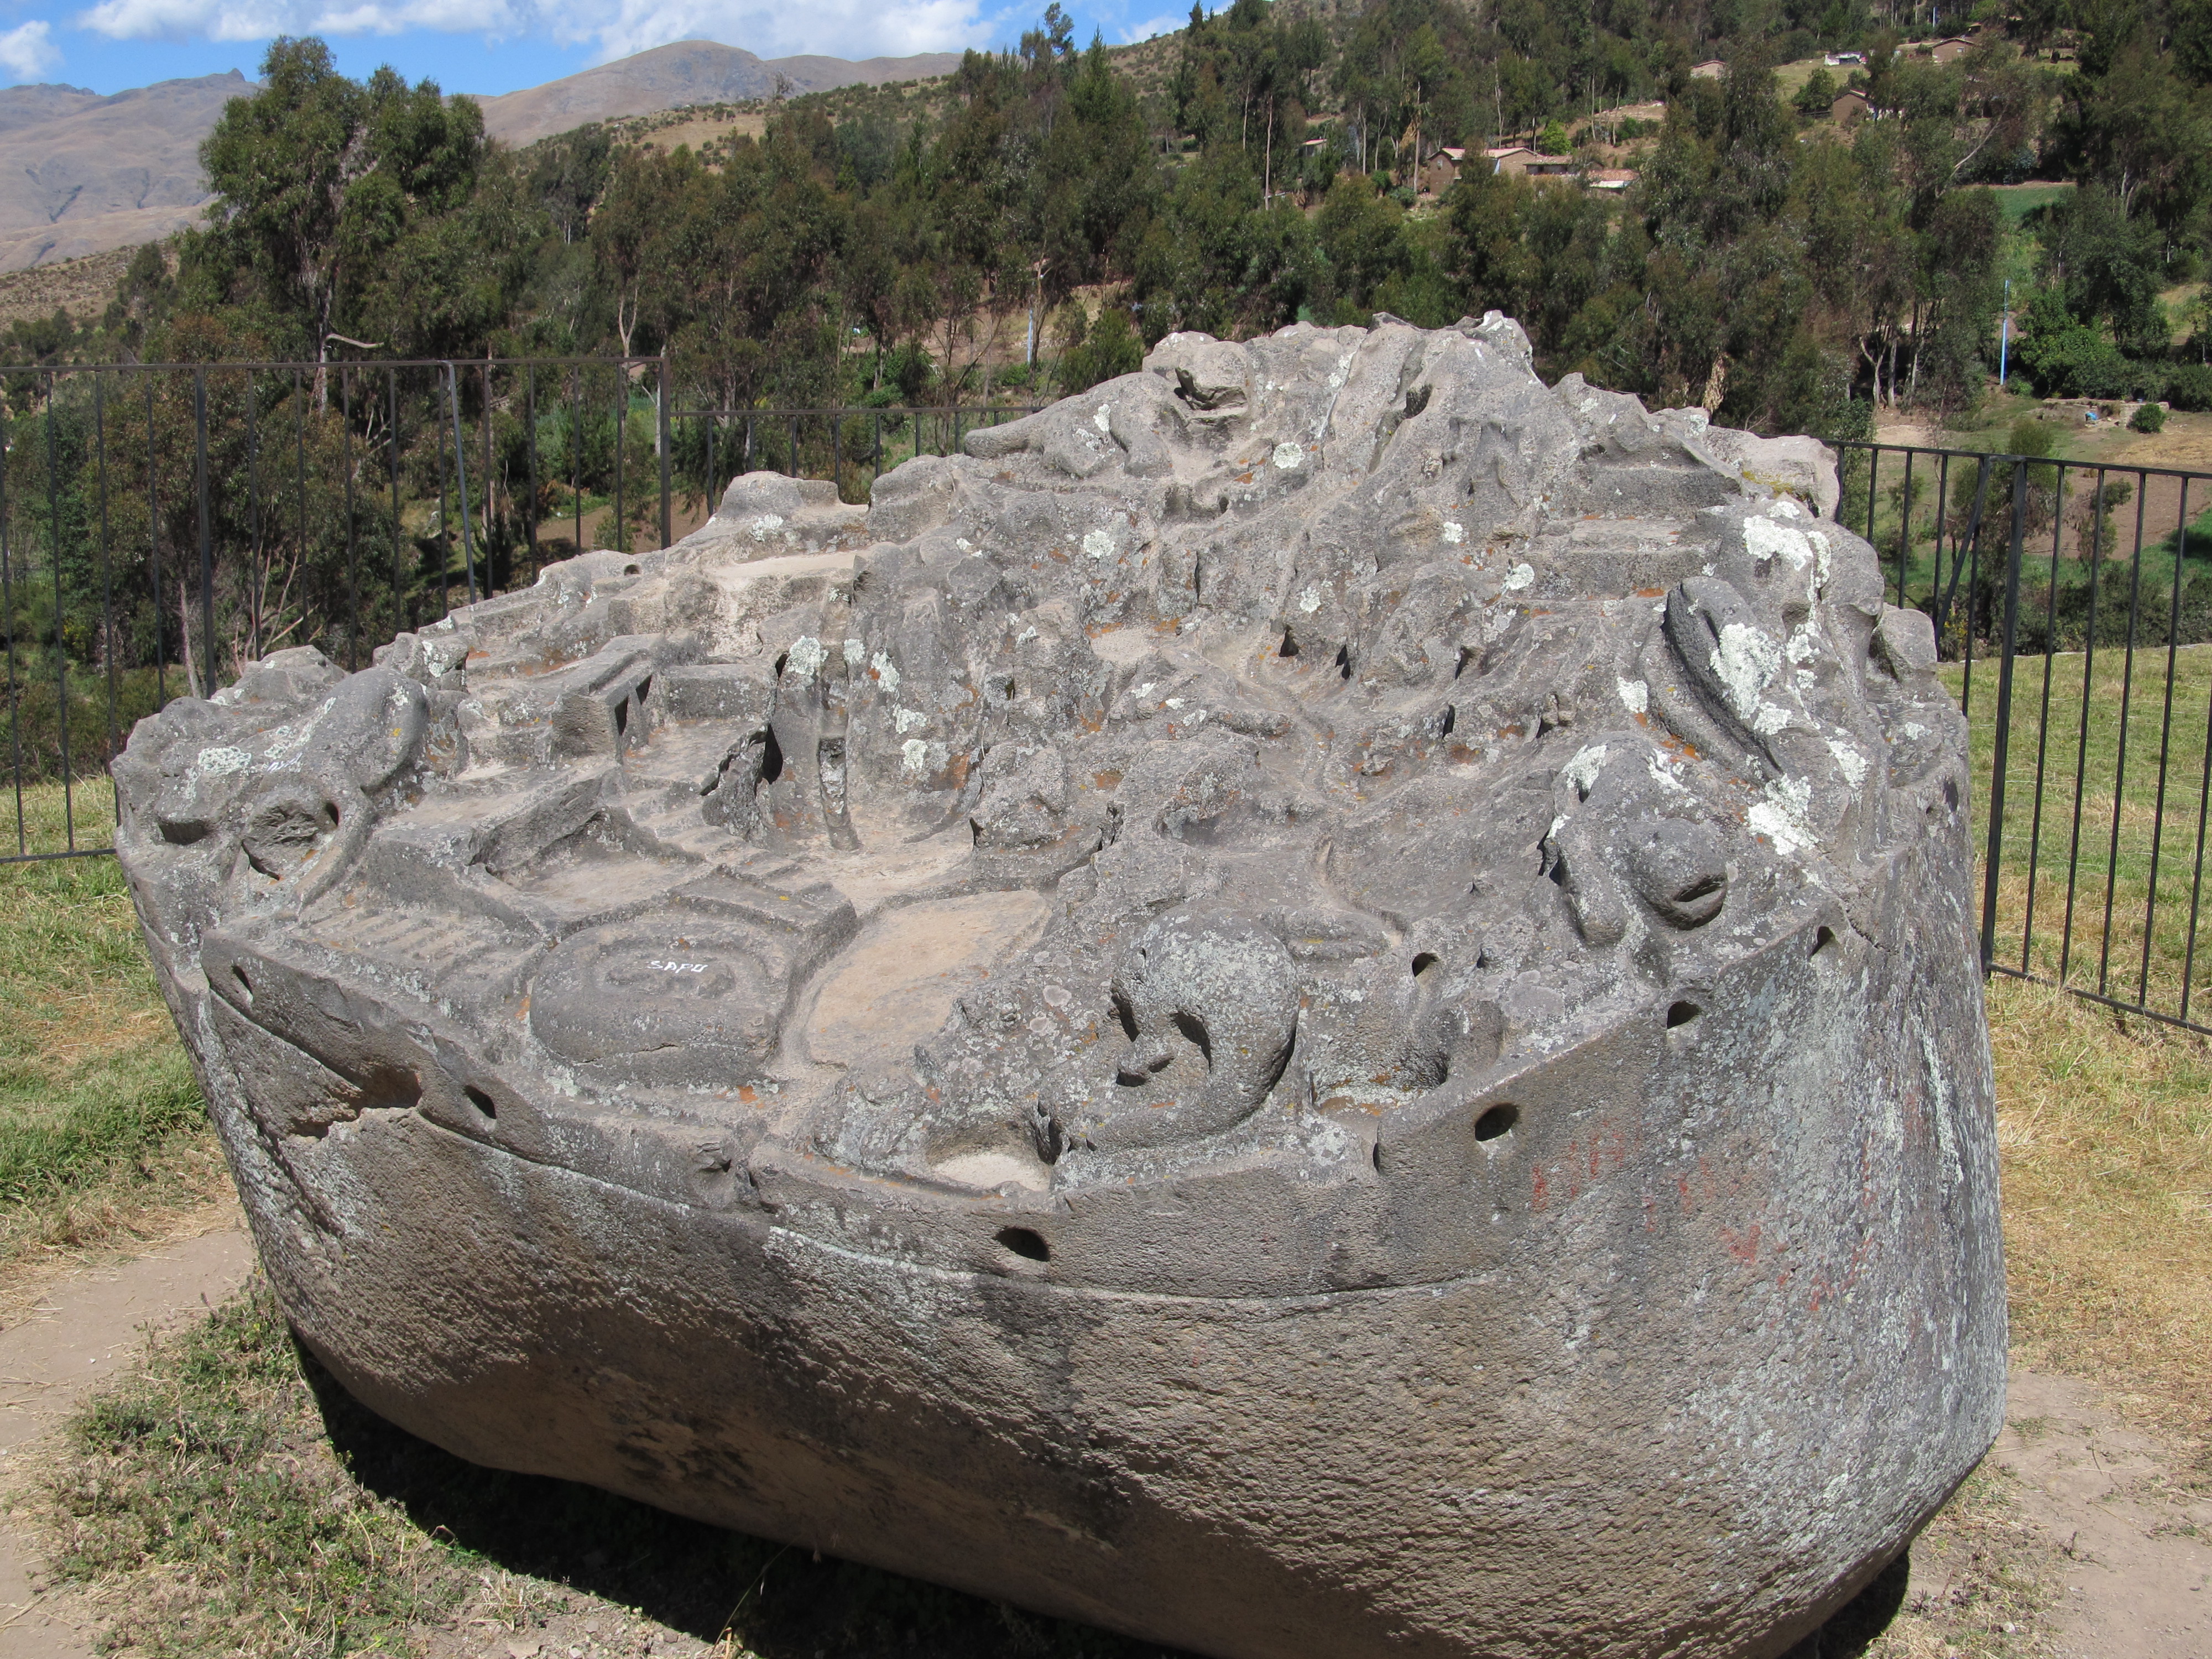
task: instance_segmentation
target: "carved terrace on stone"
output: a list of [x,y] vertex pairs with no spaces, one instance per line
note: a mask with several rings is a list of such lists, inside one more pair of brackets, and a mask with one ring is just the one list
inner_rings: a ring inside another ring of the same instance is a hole
[[276,1286],[305,1341],[366,1404],[467,1458],[590,1481],[675,1510],[1231,1659],[1782,1654],[1891,1562],[1986,1448],[2000,1420],[2004,1337],[1988,1054],[1967,903],[1964,724],[1937,682],[1926,620],[1887,605],[1872,550],[1835,524],[1832,458],[1532,371],[1521,330],[1497,314],[1449,330],[1294,328],[1243,344],[1170,335],[1135,373],[884,476],[866,509],[772,474],[737,479],[707,527],[661,553],[590,553],[385,647],[357,674],[295,649],[140,724],[118,765],[125,868]]

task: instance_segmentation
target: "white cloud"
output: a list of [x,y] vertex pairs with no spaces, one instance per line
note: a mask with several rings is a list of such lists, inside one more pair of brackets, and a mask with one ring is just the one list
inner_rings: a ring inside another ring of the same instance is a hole
[[988,33],[977,0],[911,0],[910,3],[886,7],[875,0],[821,0],[809,7],[774,7],[730,0],[586,0],[550,15],[545,21],[571,41],[591,40],[605,59],[617,58],[678,40],[701,37],[737,45],[765,58],[811,52],[854,59],[956,50],[981,41]]
[[12,30],[0,33],[0,77],[13,82],[28,82],[36,79],[46,69],[59,61],[60,53],[50,42],[50,24],[42,19],[26,22]]
[[495,41],[537,33],[565,46],[588,45],[601,62],[690,38],[719,40],[769,57],[811,52],[855,59],[957,49],[983,40],[989,32],[981,0],[919,0],[893,7],[874,0],[826,0],[805,8],[763,4],[758,0],[578,0],[565,5],[533,0],[101,0],[78,17],[81,26],[112,38],[259,40],[281,33],[336,36],[388,35],[411,31],[481,34]]
[[1188,23],[1188,14],[1155,16],[1144,21],[1126,26],[1121,32],[1122,44],[1131,44],[1146,40],[1177,31]]

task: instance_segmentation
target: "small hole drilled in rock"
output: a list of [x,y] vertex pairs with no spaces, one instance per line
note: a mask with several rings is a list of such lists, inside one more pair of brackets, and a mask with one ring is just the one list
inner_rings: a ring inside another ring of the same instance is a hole
[[1475,1123],[1475,1137],[1478,1141],[1487,1141],[1501,1138],[1510,1133],[1517,1123],[1519,1115],[1517,1106],[1501,1103],[1489,1108],[1480,1115]]
[[470,1103],[486,1118],[495,1118],[497,1114],[495,1105],[490,1096],[484,1091],[473,1085],[465,1086],[464,1093]]
[[1687,1000],[1680,1000],[1672,1004],[1668,1010],[1666,1019],[1667,1027],[1671,1030],[1686,1026],[1699,1018],[1704,1011],[1701,1006]]
[[1817,929],[1808,955],[1817,958],[1836,943],[1836,937],[1832,930],[1825,925]]
[[1040,1234],[1029,1228],[1008,1227],[1000,1231],[996,1236],[998,1243],[1010,1252],[1028,1260],[1042,1262],[1050,1260],[1049,1245]]
[[1285,627],[1279,650],[1279,656],[1285,658],[1296,658],[1299,653],[1299,647],[1291,629]]
[[780,679],[787,669],[788,659],[788,652],[778,655],[774,666],[774,675]]
[[641,568],[638,564],[632,562],[623,566],[622,574],[626,576],[634,576],[641,574]]
[[1449,736],[1454,730],[1455,724],[1455,706],[1446,704],[1439,726],[1439,736]]
[[234,965],[232,971],[233,979],[250,1005],[254,991],[246,970],[241,966]]
[[1413,958],[1411,965],[1411,973],[1415,979],[1420,979],[1438,965],[1441,959],[1434,952],[1420,952]]
[[1342,678],[1348,681],[1352,677],[1352,670],[1347,646],[1340,646],[1334,660]]
[[774,783],[780,779],[784,769],[784,757],[775,734],[772,727],[766,731],[761,757],[759,775],[761,782]]

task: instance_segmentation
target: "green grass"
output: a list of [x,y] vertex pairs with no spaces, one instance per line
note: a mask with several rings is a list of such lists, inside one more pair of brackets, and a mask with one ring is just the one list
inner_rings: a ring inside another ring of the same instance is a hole
[[2014,185],[1991,186],[2004,215],[2008,226],[2017,226],[2030,213],[2053,202],[2071,192],[2076,187],[2069,183],[2036,182]]
[[69,1453],[49,1474],[47,1496],[56,1528],[49,1568],[62,1580],[97,1586],[128,1585],[108,1616],[100,1645],[158,1656],[226,1652],[316,1655],[403,1650],[409,1623],[449,1609],[465,1591],[456,1553],[413,1532],[397,1509],[355,1486],[315,1435],[310,1400],[287,1326],[264,1288],[232,1301],[176,1340],[155,1349],[147,1367],[88,1407],[70,1425]]
[[157,1659],[416,1652],[428,1630],[464,1630],[488,1652],[504,1650],[486,1626],[539,1633],[564,1613],[626,1611],[762,1659],[1145,1659],[1160,1649],[692,1521],[572,1483],[489,1471],[462,1462],[380,1421],[356,1405],[295,1348],[267,1285],[258,1281],[209,1318],[152,1347],[146,1365],[77,1414],[64,1453],[45,1471],[39,1504],[50,1530],[48,1560],[56,1577],[86,1590],[102,1622],[100,1646]]
[[[2192,905],[2197,888],[2212,675],[2212,645],[2137,650],[2131,668],[2124,652],[2069,653],[2015,658],[2007,755],[1996,961],[2174,1017],[2187,1017],[2212,1024],[2212,948],[2191,952]],[[1985,848],[1995,745],[1998,664],[1977,663],[1970,699],[1977,850]],[[1947,664],[1943,676],[1956,696],[1963,687],[1961,665]],[[2212,928],[2212,905],[2205,906],[2200,925]]]
[[[101,1218],[128,1222],[122,1212],[143,1203],[159,1208],[187,1192],[205,1197],[214,1158],[200,1094],[156,982],[118,867],[111,856],[0,866],[0,1264],[40,1241],[90,1242]],[[27,836],[33,847],[61,842],[62,791],[55,785],[25,791]],[[103,845],[112,834],[112,796],[104,783],[76,791],[78,842]]]

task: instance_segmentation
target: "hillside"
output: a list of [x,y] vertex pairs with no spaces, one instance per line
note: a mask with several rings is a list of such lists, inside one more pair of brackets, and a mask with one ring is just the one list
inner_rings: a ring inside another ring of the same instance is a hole
[[959,63],[959,54],[940,53],[854,62],[814,55],[764,60],[744,50],[705,40],[674,43],[520,92],[481,99],[489,134],[517,147],[584,125],[689,106],[744,102],[774,96],[780,78],[789,93],[817,93],[842,87],[916,80],[949,74]]
[[[210,195],[197,151],[228,100],[253,91],[254,84],[235,72],[164,82],[108,96],[54,83],[0,88],[0,137],[10,165],[0,170],[0,273],[48,265],[160,239],[194,222]],[[779,91],[801,94],[942,76],[958,65],[957,53],[853,62],[815,55],[764,60],[744,50],[701,40],[664,46],[523,91],[480,99],[489,135],[518,147],[587,123],[654,115],[674,108],[769,100]]]
[[0,88],[0,131],[11,164],[0,171],[0,272],[51,264],[158,239],[193,221],[209,193],[198,161],[198,147],[228,99],[252,91],[252,84],[235,73],[172,81],[107,96],[66,86],[46,85]]

